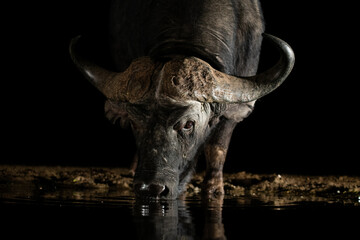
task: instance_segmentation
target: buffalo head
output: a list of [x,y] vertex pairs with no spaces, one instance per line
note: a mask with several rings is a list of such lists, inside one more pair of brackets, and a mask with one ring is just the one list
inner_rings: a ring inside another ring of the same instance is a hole
[[[294,55],[288,44],[276,37],[265,34],[263,36],[278,47],[281,57],[275,66],[260,74],[248,77],[232,76],[219,71],[199,58],[179,55],[155,60],[149,57],[142,57],[134,60],[124,72],[114,72],[103,68],[87,60],[78,54],[75,48],[78,38],[73,39],[70,46],[72,60],[89,81],[107,97],[105,108],[106,115],[112,122],[121,122],[124,127],[131,126],[136,139],[138,162],[134,179],[134,189],[136,194],[143,197],[174,199],[179,196],[190,177],[195,165],[198,154],[221,119],[225,118],[237,123],[246,117],[251,111],[256,100],[276,89],[283,82],[290,72],[294,63]],[[223,154],[224,150],[218,149],[215,154]]]

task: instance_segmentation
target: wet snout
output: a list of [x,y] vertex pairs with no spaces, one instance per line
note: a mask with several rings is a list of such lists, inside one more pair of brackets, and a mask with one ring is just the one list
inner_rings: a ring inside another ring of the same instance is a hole
[[139,156],[138,165],[135,172],[133,186],[135,194],[137,198],[164,199],[176,199],[178,192],[179,176],[177,159],[172,157],[174,154],[169,153],[170,146],[166,144],[162,147],[152,145],[146,141],[143,147],[139,149]]
[[158,199],[174,199],[177,197],[178,187],[178,177],[174,173],[164,167],[163,169],[158,169],[158,171],[141,171],[137,170],[134,177],[134,191],[137,198]]
[[136,183],[134,186],[134,190],[137,197],[144,198],[151,198],[156,199],[163,198],[167,198],[169,194],[169,189],[166,185],[157,183],[152,183],[148,184],[144,183]]

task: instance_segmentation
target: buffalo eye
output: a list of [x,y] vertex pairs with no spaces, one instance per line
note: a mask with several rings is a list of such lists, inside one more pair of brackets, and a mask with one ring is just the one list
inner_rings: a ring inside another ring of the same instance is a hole
[[173,129],[179,132],[180,133],[190,133],[193,129],[195,124],[194,121],[188,121],[184,123],[182,123],[178,122],[178,123],[174,125]]
[[184,130],[191,130],[193,128],[194,124],[194,122],[192,121],[187,121],[184,126],[183,129]]

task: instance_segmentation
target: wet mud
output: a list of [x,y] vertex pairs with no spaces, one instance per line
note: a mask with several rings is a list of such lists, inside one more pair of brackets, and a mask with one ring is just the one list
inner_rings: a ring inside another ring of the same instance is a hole
[[[132,177],[128,170],[124,168],[76,167],[68,167],[60,166],[56,167],[40,166],[10,166],[4,165],[0,167],[0,180],[1,198],[11,198],[19,196],[31,197],[39,194],[44,198],[54,199],[57,198],[90,199],[93,197],[106,197],[106,199],[111,199],[111,197],[126,197],[133,198],[134,196],[132,189]],[[243,204],[250,204],[255,201],[276,206],[289,205],[301,202],[325,202],[356,206],[360,206],[360,176],[314,176],[279,174],[256,174],[244,172],[240,172],[232,174],[225,173],[224,176],[225,199],[236,199],[237,202]],[[188,185],[186,195],[186,199],[197,200],[201,198],[201,187],[203,180],[204,173],[198,173],[192,179]]]

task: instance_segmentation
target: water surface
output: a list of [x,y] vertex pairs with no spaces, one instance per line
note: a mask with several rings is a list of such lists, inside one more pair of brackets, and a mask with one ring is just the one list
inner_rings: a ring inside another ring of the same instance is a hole
[[4,236],[12,236],[8,239],[20,237],[31,237],[51,239],[97,238],[104,239],[108,238],[115,239],[244,239],[256,239],[262,237],[274,237],[287,239],[317,237],[323,239],[327,236],[338,236],[343,239],[358,236],[360,209],[360,198],[341,199],[333,196],[302,196],[276,195],[258,196],[251,194],[236,197],[232,196],[227,196],[223,199],[208,201],[202,201],[198,195],[189,197],[184,200],[168,201],[136,201],[131,192],[118,189],[69,188],[46,184],[32,184],[0,184],[0,195],[1,229]]

